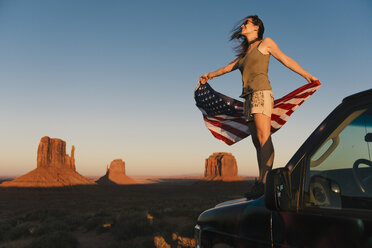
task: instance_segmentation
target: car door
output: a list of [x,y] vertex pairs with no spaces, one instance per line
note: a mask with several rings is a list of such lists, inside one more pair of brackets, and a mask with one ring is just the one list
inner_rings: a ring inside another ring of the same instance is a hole
[[[312,144],[307,153],[301,160],[296,168],[292,172],[292,181],[300,181],[299,194],[299,201],[297,211],[279,211],[279,221],[275,221],[276,226],[274,229],[275,243],[282,247],[372,247],[372,125],[372,104],[360,105],[341,113],[342,117],[336,124],[330,127],[325,122],[323,128],[328,129],[325,136],[321,138],[320,142]],[[303,181],[293,177],[302,175]]]

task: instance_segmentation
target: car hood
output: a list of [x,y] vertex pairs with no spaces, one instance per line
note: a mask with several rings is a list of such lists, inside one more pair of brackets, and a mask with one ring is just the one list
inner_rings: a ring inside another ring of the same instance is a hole
[[[254,220],[258,220],[263,217],[262,215],[269,216],[271,212],[264,206],[264,197],[261,197],[255,200],[239,199],[231,201],[221,203],[212,208],[205,211],[199,216],[197,223],[203,230],[212,230],[227,233],[234,234],[238,234],[238,230],[244,232],[250,230],[244,230],[249,227],[244,227],[246,222],[250,222],[249,226],[250,226],[257,221]],[[256,229],[258,225],[263,225],[262,218],[255,226]]]

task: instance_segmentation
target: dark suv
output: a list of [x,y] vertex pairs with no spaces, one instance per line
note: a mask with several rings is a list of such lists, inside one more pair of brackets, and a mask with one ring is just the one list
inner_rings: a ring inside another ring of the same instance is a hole
[[372,89],[345,98],[339,106],[326,118],[304,143],[284,168],[274,169],[268,174],[264,195],[257,199],[251,200],[244,198],[222,203],[204,212],[199,216],[195,230],[195,236],[197,243],[197,247],[213,248],[234,247],[342,247],[348,248],[357,247],[372,247],[372,105]]

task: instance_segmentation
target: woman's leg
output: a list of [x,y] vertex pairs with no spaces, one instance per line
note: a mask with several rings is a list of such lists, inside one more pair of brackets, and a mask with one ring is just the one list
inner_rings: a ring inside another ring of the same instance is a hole
[[[270,131],[271,127],[271,118],[268,116],[261,113],[254,113],[254,121],[256,133],[259,145],[259,151],[257,151],[260,174],[260,179],[264,184],[266,181],[266,175],[272,168],[274,157],[274,148],[271,139]],[[256,143],[255,145],[257,150]],[[253,135],[252,138],[253,140]]]
[[247,123],[249,128],[252,140],[253,143],[256,149],[257,159],[259,167],[260,169],[261,159],[261,153],[260,144],[259,140],[257,136],[256,126],[254,121],[250,121]]

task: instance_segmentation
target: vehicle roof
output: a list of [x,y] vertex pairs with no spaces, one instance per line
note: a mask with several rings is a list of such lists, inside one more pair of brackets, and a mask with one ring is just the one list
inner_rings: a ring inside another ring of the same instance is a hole
[[372,89],[368,89],[370,90],[363,91],[349,96],[344,98],[342,102],[350,101],[360,97],[363,97],[369,95],[372,97]]

